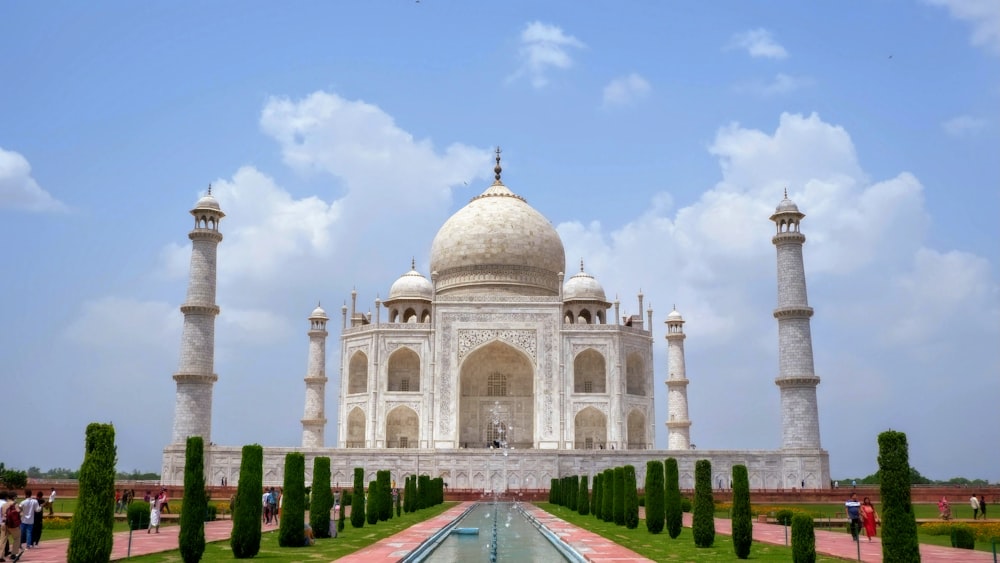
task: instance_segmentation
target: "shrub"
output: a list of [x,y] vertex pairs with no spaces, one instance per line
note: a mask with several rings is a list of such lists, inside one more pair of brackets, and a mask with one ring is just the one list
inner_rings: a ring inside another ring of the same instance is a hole
[[630,465],[625,465],[623,469],[624,479],[624,512],[625,524],[628,529],[635,529],[638,525],[638,509],[637,486],[637,480],[634,466]]
[[679,487],[679,472],[677,460],[674,458],[668,458],[664,464],[665,482],[664,508],[665,516],[665,525],[669,535],[672,539],[676,539],[680,533],[682,528],[683,507]]
[[714,517],[714,504],[711,483],[711,464],[709,460],[697,460],[695,467],[695,497],[694,501],[692,531],[696,547],[707,548],[713,545],[715,536]]
[[613,469],[614,488],[613,511],[614,519],[614,523],[618,525],[625,525],[625,471],[624,467],[617,467]]
[[183,508],[180,515],[179,545],[181,556],[185,563],[197,563],[201,558],[205,549],[204,523],[207,516],[208,496],[205,490],[204,467],[204,446],[203,439],[199,436],[192,436],[187,439],[185,461]]
[[262,508],[261,499],[263,464],[263,448],[255,444],[243,446],[235,507],[233,514],[233,529],[230,541],[235,559],[253,558],[260,550]]
[[815,563],[816,559],[815,538],[814,526],[812,517],[805,514],[796,514],[792,520],[792,557],[793,563]]
[[316,538],[326,538],[330,536],[330,511],[333,506],[333,497],[330,485],[331,474],[329,457],[316,457],[314,461],[313,478],[311,489],[310,516],[310,525]]
[[693,508],[693,504],[691,499],[685,497],[681,499],[681,508],[682,512],[687,513],[692,512]]
[[796,515],[794,511],[789,509],[780,509],[775,512],[775,519],[777,523],[781,524],[786,526],[791,525],[793,518]]
[[[338,532],[342,532],[345,528],[346,506],[346,500],[342,498],[339,509],[339,515],[338,522],[337,526]],[[342,497],[344,496],[342,492]]]
[[580,515],[588,515],[590,511],[590,499],[588,483],[588,476],[583,474],[580,478],[579,496],[577,502],[577,510]]
[[366,516],[368,525],[373,525],[378,522],[379,512],[379,492],[378,494],[379,485],[377,480],[370,482],[368,487],[367,508]]
[[882,536],[883,558],[884,563],[906,563],[920,560],[916,523],[911,503],[910,492],[910,478],[911,474],[908,458],[908,448],[906,436],[903,432],[887,431],[878,435],[879,452],[878,461],[881,480],[880,487],[880,495],[882,503],[882,518],[883,525]]
[[645,493],[643,492],[644,493],[639,493],[637,497],[638,501],[638,506],[643,507],[645,507]]
[[413,476],[407,476],[404,482],[403,501],[403,512],[409,513],[414,510],[413,505],[414,495],[412,484]]
[[429,475],[420,475],[417,479],[417,502],[420,509],[432,506],[430,487],[431,487]]
[[[150,520],[150,503],[139,500],[140,501],[132,501],[127,508],[126,517],[130,530],[140,530],[148,528]],[[44,518],[44,526],[48,529],[57,529],[52,527],[52,522],[53,518]]]
[[597,473],[594,477],[592,499],[592,513],[597,519],[601,519],[602,497],[602,483],[603,473]]
[[950,535],[952,547],[964,549],[975,549],[975,536],[972,530],[968,526],[960,525],[952,526],[951,534]]
[[647,465],[643,496],[646,500],[646,527],[649,532],[655,534],[661,533],[664,527],[664,518],[665,514],[664,507],[664,472],[663,463],[657,460],[647,461]]
[[352,506],[351,523],[354,528],[363,528],[365,521],[365,503],[364,480],[363,468],[356,467],[354,470],[354,487],[352,493]]
[[381,470],[376,473],[376,479],[378,483],[378,497],[377,504],[378,510],[377,512],[379,521],[386,521],[391,518],[392,508],[391,473],[387,470]]
[[116,461],[115,430],[111,424],[90,423],[87,427],[86,432],[84,461],[81,466],[78,483],[79,497],[71,532],[67,555],[67,560],[72,563],[85,563],[93,561],[106,561],[110,559],[113,543],[115,473]]
[[731,511],[732,533],[732,539],[736,556],[740,559],[748,559],[752,543],[752,519],[749,486],[748,472],[745,465],[734,465],[732,469],[733,491],[733,499]]
[[[217,519],[218,509],[218,505],[214,503],[210,503],[206,506],[205,521],[208,522],[214,521]],[[206,490],[206,498],[210,497]]]
[[305,489],[305,459],[304,454],[297,452],[291,452],[285,455],[283,490],[283,499],[279,525],[278,544],[282,547],[299,547],[305,545],[305,538],[304,523],[306,498]]
[[568,491],[567,497],[568,503],[568,508],[574,511],[578,510],[579,482],[579,476],[575,475],[568,478]]
[[602,479],[602,519],[606,522],[614,522],[614,472],[613,468],[609,468],[604,471],[604,475]]
[[395,506],[396,516],[399,517],[401,516],[401,492],[397,491],[395,497]]
[[550,482],[549,499],[549,503],[557,505],[559,504],[558,500],[558,496],[559,480],[554,478]]

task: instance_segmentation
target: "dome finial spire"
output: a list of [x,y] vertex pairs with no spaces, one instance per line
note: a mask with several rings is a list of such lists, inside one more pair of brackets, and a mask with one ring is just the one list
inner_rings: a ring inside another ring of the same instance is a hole
[[581,273],[584,272],[584,262],[583,258],[581,258],[580,263],[580,269]]
[[494,169],[495,175],[495,184],[501,184],[501,175],[502,169],[500,164],[501,158],[501,149],[498,145],[495,150],[495,156],[496,164]]
[[787,199],[788,199],[787,188],[786,186],[784,189],[784,198]]
[[411,257],[411,270],[414,270],[415,272],[415,257]]
[[210,182],[208,185],[207,193],[210,197],[212,193],[212,185]]

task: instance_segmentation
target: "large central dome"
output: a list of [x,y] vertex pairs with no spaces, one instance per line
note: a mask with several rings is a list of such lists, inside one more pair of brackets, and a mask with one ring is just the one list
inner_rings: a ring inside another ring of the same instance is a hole
[[565,253],[560,237],[550,222],[540,213],[500,182],[498,173],[496,182],[447,220],[435,237],[431,251],[431,271],[437,273],[436,286],[438,295],[454,294],[511,293],[521,295],[559,295],[559,275],[565,267]]

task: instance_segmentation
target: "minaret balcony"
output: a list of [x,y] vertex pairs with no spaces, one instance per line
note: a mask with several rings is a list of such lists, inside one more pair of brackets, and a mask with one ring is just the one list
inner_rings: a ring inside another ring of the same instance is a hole
[[799,306],[794,306],[780,307],[774,310],[773,316],[777,319],[788,318],[809,318],[813,316],[814,312],[812,308],[807,306]]
[[203,228],[196,228],[189,233],[189,239],[193,241],[198,240],[207,240],[215,242],[221,242],[223,239],[223,235],[218,230]]
[[806,236],[799,232],[790,231],[788,232],[782,232],[777,234],[772,237],[772,244],[778,245],[783,244],[805,244]]
[[217,374],[201,374],[181,373],[177,373],[172,376],[174,380],[179,383],[215,383],[218,379]]
[[186,315],[188,314],[217,315],[220,313],[220,309],[217,305],[197,304],[185,304],[180,307],[181,312]]
[[679,421],[668,421],[665,423],[668,429],[681,429],[688,428],[692,425],[691,421],[687,420],[681,420]]
[[783,388],[796,387],[816,387],[820,382],[820,377],[813,375],[801,375],[797,376],[778,377],[775,380],[776,385]]

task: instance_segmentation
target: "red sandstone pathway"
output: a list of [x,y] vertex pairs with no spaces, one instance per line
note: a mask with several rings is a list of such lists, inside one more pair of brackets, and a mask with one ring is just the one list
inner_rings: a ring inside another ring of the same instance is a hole
[[460,516],[464,510],[474,503],[470,502],[464,502],[451,508],[435,517],[416,524],[396,534],[351,554],[337,560],[341,562],[353,562],[364,563],[370,561],[399,561],[438,531]]
[[[863,536],[860,543],[860,559],[858,559],[858,546],[847,533],[826,531],[817,529],[815,535],[817,553],[870,563],[879,563],[883,562],[881,538],[874,538],[870,543]],[[992,554],[987,552],[921,544],[919,549],[922,563],[938,563],[955,562],[968,563],[993,561]],[[783,525],[754,522],[752,534],[754,540],[771,544],[785,545],[785,530]],[[732,520],[715,518],[715,527],[717,534],[732,535]],[[692,518],[691,513],[684,513],[684,525],[690,528]],[[790,546],[790,527],[788,541]]]

